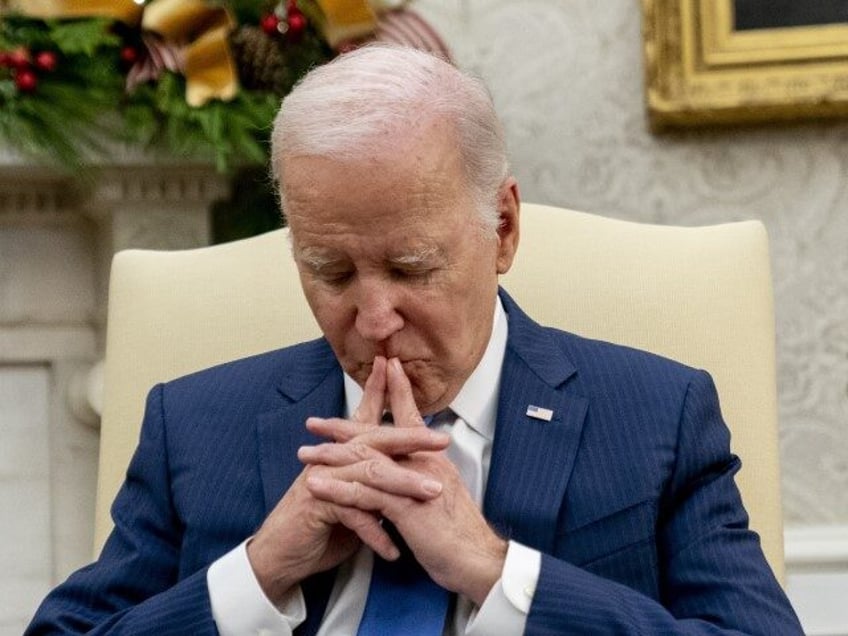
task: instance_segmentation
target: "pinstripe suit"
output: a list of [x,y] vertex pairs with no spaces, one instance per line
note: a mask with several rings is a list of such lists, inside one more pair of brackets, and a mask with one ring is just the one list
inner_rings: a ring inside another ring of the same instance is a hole
[[[798,621],[763,558],[756,535],[750,531],[733,478],[740,462],[729,452],[729,434],[720,417],[716,392],[708,375],[646,353],[578,337],[534,324],[503,291],[502,299],[509,318],[509,332],[484,513],[502,535],[539,549],[543,554],[540,577],[527,622],[527,634],[713,634],[717,633],[802,634]],[[26,633],[215,634],[205,579],[207,565],[254,532],[301,470],[295,451],[300,445],[317,442],[302,426],[307,416],[337,416],[343,409],[342,373],[326,341],[319,340],[210,369],[154,388],[149,395],[140,442],[113,508],[116,527],[97,562],[75,574],[47,598]],[[315,634],[335,575],[330,571],[304,582],[309,617],[298,633]],[[524,412],[530,403],[554,410],[551,423],[529,418]]]

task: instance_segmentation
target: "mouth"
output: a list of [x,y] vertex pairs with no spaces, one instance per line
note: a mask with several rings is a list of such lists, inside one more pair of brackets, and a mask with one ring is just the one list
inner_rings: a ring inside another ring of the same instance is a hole
[[[423,358],[413,358],[405,359],[399,356],[394,356],[386,355],[386,360],[396,357],[400,360],[401,365],[405,373],[410,377],[423,367],[427,365],[428,361]],[[351,376],[355,378],[363,384],[372,372],[374,364],[373,359],[366,361],[361,361],[357,363],[353,370],[348,372]]]

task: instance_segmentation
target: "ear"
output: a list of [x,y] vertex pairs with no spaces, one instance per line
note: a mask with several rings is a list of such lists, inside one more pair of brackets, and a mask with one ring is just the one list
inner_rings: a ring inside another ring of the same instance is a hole
[[517,182],[511,175],[503,183],[500,190],[498,202],[499,225],[497,231],[498,237],[497,274],[506,274],[511,267],[519,242],[519,224],[520,200]]

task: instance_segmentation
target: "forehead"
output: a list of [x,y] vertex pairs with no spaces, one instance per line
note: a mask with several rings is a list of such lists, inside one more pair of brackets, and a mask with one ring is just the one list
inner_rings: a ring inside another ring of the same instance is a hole
[[359,158],[342,160],[313,156],[289,157],[284,162],[281,177],[286,214],[295,242],[324,243],[321,239],[337,235],[361,235],[382,238],[387,236],[413,238],[424,238],[439,226],[460,224],[473,220],[474,208],[459,153],[451,136],[443,129],[434,129],[429,136],[415,136],[400,141],[396,147],[365,153]]

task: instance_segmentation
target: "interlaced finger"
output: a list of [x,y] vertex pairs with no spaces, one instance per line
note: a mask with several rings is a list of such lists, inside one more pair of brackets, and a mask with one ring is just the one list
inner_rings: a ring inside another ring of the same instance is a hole
[[366,460],[390,457],[398,458],[422,451],[442,451],[450,444],[450,436],[446,433],[422,427],[399,429],[388,427],[382,427],[364,433],[345,443],[329,443],[301,447],[298,452],[298,457],[303,463],[336,466],[346,465]]
[[413,427],[417,426],[424,427],[425,425],[415,401],[411,385],[398,358],[391,358],[387,364],[387,380],[389,401],[396,427]]
[[371,373],[366,381],[362,399],[350,418],[355,421],[372,425],[379,425],[385,406],[386,384],[386,358],[382,356],[375,356]]
[[384,559],[391,560],[397,559],[400,553],[390,537],[382,527],[378,516],[373,513],[350,507],[333,505],[333,511],[336,518],[340,523],[356,534],[363,543],[367,545]]
[[[383,458],[381,459],[370,459],[347,465],[334,467],[313,466],[307,479],[327,479],[348,484],[355,489],[366,488],[388,494],[417,499],[422,501],[431,499],[439,495],[443,488],[442,483],[425,474],[412,469],[403,467],[391,460]],[[345,505],[351,505],[343,501],[336,501]]]

